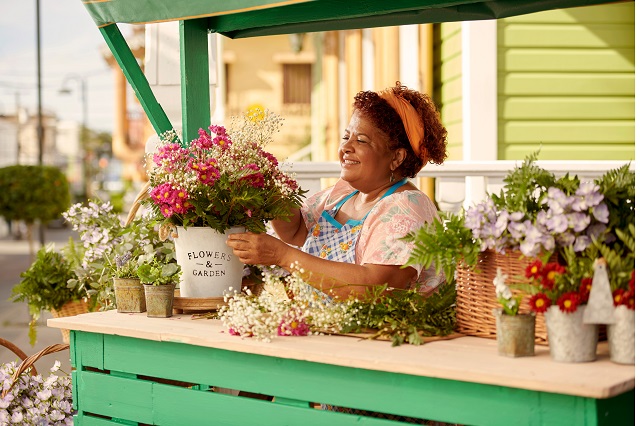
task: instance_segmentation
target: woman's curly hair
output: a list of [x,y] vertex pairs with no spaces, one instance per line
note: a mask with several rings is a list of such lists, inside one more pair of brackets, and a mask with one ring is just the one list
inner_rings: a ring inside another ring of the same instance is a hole
[[[405,147],[407,155],[403,163],[395,170],[400,176],[414,178],[423,166],[419,156],[414,153],[400,117],[391,105],[375,92],[371,91],[362,91],[357,94],[354,99],[353,107],[374,123],[374,125],[389,137],[389,149],[394,150]],[[440,116],[432,100],[427,95],[403,86],[398,81],[392,90],[395,95],[403,98],[410,103],[422,119],[424,130],[424,136],[420,144],[420,149],[426,157],[428,162],[440,164],[446,159],[447,131],[440,121]]]

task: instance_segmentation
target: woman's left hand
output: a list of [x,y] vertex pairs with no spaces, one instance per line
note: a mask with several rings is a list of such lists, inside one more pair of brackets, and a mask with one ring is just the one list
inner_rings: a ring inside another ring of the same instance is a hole
[[281,266],[287,252],[290,248],[287,244],[276,238],[267,234],[261,233],[260,234],[247,232],[247,233],[230,234],[227,240],[226,244],[233,249],[234,254],[245,264],[253,265],[257,264],[262,265],[277,265]]

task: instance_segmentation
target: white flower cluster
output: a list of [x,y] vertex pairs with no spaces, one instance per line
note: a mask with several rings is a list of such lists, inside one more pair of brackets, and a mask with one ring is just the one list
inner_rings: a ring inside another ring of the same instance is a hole
[[[73,425],[72,390],[70,377],[66,374],[61,376],[52,374],[45,380],[41,375],[31,376],[27,371],[20,376],[17,382],[5,396],[0,399],[0,425]],[[10,388],[11,378],[17,368],[16,362],[0,365],[0,384],[2,384],[2,392]],[[56,361],[50,372],[54,373],[59,370],[60,362]]]
[[339,333],[344,326],[352,321],[355,312],[352,308],[353,300],[338,302],[312,288],[302,277],[304,270],[298,270],[283,278],[274,274],[263,274],[264,286],[260,294],[255,295],[248,289],[225,296],[226,305],[220,309],[218,317],[228,329],[230,334],[245,337],[252,337],[267,342],[277,336],[305,336],[310,334]]

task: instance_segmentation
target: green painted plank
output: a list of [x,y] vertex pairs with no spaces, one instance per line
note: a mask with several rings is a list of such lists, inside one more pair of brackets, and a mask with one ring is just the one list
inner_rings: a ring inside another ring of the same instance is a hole
[[602,142],[611,143],[633,143],[635,139],[635,126],[633,120],[619,121],[596,121],[592,120],[586,121],[512,121],[505,123],[498,122],[498,127],[501,134],[500,140],[507,140],[510,144],[517,143],[528,143],[560,141],[566,144],[572,143],[583,144]]
[[633,96],[635,92],[635,79],[633,73],[614,73],[606,74],[572,73],[510,73],[499,79],[499,94],[504,95],[524,95],[545,96],[549,95],[560,96],[595,96],[599,95],[610,96]]
[[623,23],[634,23],[635,2],[622,2],[618,4],[600,5],[587,7],[553,10],[524,15],[515,16],[499,20],[508,23],[578,23],[582,24],[587,23],[608,23],[612,22]]
[[80,413],[74,417],[74,426],[109,426],[122,425],[122,423],[116,421],[84,414]]
[[634,48],[634,24],[614,24],[570,25],[559,25],[555,24],[541,25],[526,24],[508,25],[503,28],[504,46],[510,48],[523,47],[546,48]]
[[353,426],[357,425],[378,426],[386,426],[407,424],[384,419],[352,415],[315,409],[307,407],[296,407],[248,398],[205,392],[196,392],[164,385],[156,385],[154,389],[154,423],[159,424],[173,426],[204,424],[213,423],[228,426],[242,426],[259,424],[263,426],[297,426],[301,425],[310,426]]
[[116,377],[111,375],[97,372],[81,371],[78,375],[78,391],[81,396],[78,407],[81,411],[95,414],[151,424],[153,420],[153,396],[152,392],[153,382]]
[[[400,423],[373,418],[348,415],[309,408],[278,404],[260,400],[202,391],[181,387],[129,379],[120,379],[106,374],[81,371],[85,405],[82,411],[141,422],[166,425],[204,424],[214,420],[223,425],[241,425],[256,424],[256,419],[260,419],[261,425],[368,425],[391,425]],[[421,380],[421,386],[403,388],[396,405],[401,406],[407,411],[422,412],[433,411],[434,415],[460,423],[479,425],[503,425],[524,424],[554,426],[577,425],[595,425],[598,418],[605,424],[625,425],[632,424],[633,416],[633,391],[612,400],[597,401],[565,395],[551,394],[492,386],[436,380]],[[378,405],[394,394],[378,394],[375,388],[363,391],[362,398],[375,400]],[[281,381],[303,379],[293,372],[282,377]],[[338,375],[332,375],[334,390],[338,391],[341,381]],[[386,379],[392,382],[402,374]],[[432,410],[425,408],[427,404],[433,405]],[[306,382],[307,387],[318,384]],[[441,394],[450,395],[444,399]]]
[[502,97],[498,99],[498,115],[504,120],[515,120],[519,119],[536,120],[579,120],[628,119],[633,120],[635,116],[635,99],[631,97],[554,97],[550,96],[544,97]]
[[536,49],[512,48],[505,51],[499,50],[498,70],[502,71],[519,72],[620,72],[635,72],[634,48],[621,48],[613,50],[591,49]]
[[85,367],[91,367],[104,370],[103,335],[94,333],[89,333],[75,332],[76,362],[76,368]]
[[210,124],[211,107],[209,77],[208,42],[207,23],[206,19],[193,19],[185,21],[180,21],[180,54],[181,76],[182,123],[183,141],[185,145],[190,141],[198,137],[199,128],[207,129]]
[[[619,160],[628,161],[635,160],[635,147],[630,144],[613,144],[607,143],[572,145],[561,144],[559,140],[554,143],[546,143],[542,145],[542,149],[539,156],[539,160]],[[541,148],[540,144],[533,143],[531,144],[523,144],[503,146],[499,147],[498,158],[504,160],[522,160],[527,156]]]
[[156,99],[143,72],[121,33],[116,24],[110,24],[100,28],[100,31],[108,46],[115,58],[132,88],[151,123],[154,129],[158,135],[172,129],[172,126],[164,111]]

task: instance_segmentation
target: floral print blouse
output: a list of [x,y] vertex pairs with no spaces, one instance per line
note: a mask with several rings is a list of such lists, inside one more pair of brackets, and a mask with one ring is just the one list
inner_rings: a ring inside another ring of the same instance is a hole
[[[361,232],[356,244],[356,264],[404,265],[408,260],[414,246],[413,242],[400,240],[410,232],[418,230],[427,221],[439,220],[436,207],[426,194],[418,190],[408,190],[393,193],[379,201],[373,208],[363,223]],[[301,208],[302,216],[308,230],[313,229],[317,224],[319,218],[324,210],[330,210],[341,200],[355,190],[345,180],[340,180],[333,186],[319,192],[308,198]],[[409,265],[417,271],[418,275],[416,280],[412,283],[412,287],[417,286],[421,292],[430,293],[442,283],[444,278],[441,274],[436,276],[434,266],[425,271],[422,265]]]

